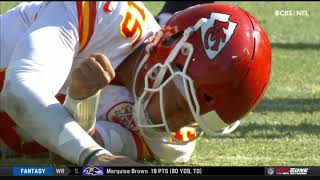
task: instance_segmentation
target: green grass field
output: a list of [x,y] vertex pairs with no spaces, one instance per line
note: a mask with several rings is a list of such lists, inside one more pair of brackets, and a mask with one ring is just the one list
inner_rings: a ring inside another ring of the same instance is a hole
[[[242,120],[240,127],[231,134],[225,136],[212,138],[206,137],[199,140],[193,157],[190,162],[183,164],[175,164],[171,162],[151,162],[151,164],[172,165],[195,165],[218,166],[320,166],[320,74],[320,32],[319,28],[320,16],[320,2],[228,2],[244,8],[256,17],[261,23],[267,32],[272,43],[273,51],[272,74],[271,81],[265,96],[262,101],[255,110]],[[47,165],[49,160],[42,158],[34,159],[24,158],[0,160],[0,165]],[[309,16],[277,16],[273,14],[277,10],[307,10]],[[146,6],[155,14],[159,12],[164,2],[145,2]],[[16,4],[16,2],[0,2],[1,13]]]

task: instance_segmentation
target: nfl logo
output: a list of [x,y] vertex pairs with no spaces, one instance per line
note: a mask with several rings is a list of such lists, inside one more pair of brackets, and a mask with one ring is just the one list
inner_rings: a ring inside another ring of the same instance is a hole
[[273,175],[274,173],[274,168],[271,168],[271,167],[267,169],[267,174],[269,175]]

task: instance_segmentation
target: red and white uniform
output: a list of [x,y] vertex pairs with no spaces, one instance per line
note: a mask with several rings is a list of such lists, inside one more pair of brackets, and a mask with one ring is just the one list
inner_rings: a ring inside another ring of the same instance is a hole
[[[134,123],[132,112],[134,102],[132,94],[124,87],[112,85],[109,85],[102,89],[100,98],[99,107],[97,114],[97,121],[96,128],[103,138],[106,148],[111,146],[111,153],[126,155],[134,159],[161,159],[175,161],[189,161],[193,152],[195,147],[195,141],[183,145],[159,143],[160,142],[141,138],[143,137],[136,130]],[[190,138],[186,136],[188,133],[193,131],[187,128],[182,128],[179,132],[175,133],[175,138],[186,140]],[[112,139],[109,138],[112,136],[112,131],[114,131]],[[109,123],[109,121],[114,122],[116,123]]]
[[[139,2],[112,2],[108,1],[100,2],[79,1],[75,2],[42,2],[22,3],[0,17],[1,29],[0,89],[1,93],[0,110],[7,109],[14,117],[14,122],[5,111],[0,112],[0,134],[1,146],[5,145],[13,153],[34,155],[47,152],[46,148],[35,142],[33,138],[56,153],[63,154],[72,162],[77,162],[81,151],[94,143],[74,126],[65,128],[67,131],[60,132],[59,127],[72,123],[72,118],[59,102],[57,98],[62,102],[68,86],[69,74],[86,58],[92,53],[98,52],[103,53],[109,58],[114,69],[118,67],[123,60],[150,36],[159,30],[159,26],[149,11]],[[159,158],[185,161],[189,159],[194,148],[194,142],[184,146],[161,145],[155,145],[150,142],[146,144],[139,134],[130,130],[130,127],[125,127],[125,119],[130,119],[132,115],[131,107],[133,100],[131,93],[124,87],[108,85],[102,91],[97,118],[96,128],[103,138],[106,149],[112,153],[127,155],[135,159],[150,158]],[[15,82],[3,89],[4,80],[5,78]],[[15,99],[5,99],[12,92],[20,96]],[[82,133],[83,138],[77,137]],[[28,134],[32,133],[32,137]]]

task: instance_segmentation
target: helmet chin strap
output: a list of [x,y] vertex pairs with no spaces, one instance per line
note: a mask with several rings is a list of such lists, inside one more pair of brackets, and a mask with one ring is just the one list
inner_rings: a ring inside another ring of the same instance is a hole
[[[153,47],[158,43],[151,43],[146,46],[146,53],[138,66],[134,76],[133,89],[133,95],[135,103],[133,110],[133,117],[136,124],[142,135],[147,138],[152,139],[155,137],[162,137],[161,141],[166,143],[169,139],[165,139],[165,137],[173,138],[177,142],[173,144],[185,144],[191,141],[181,142],[173,137],[168,126],[166,118],[164,113],[163,100],[163,88],[169,81],[173,79],[176,85],[180,92],[186,99],[190,107],[192,106],[191,100],[189,91],[187,95],[186,93],[181,87],[181,82],[177,84],[176,76],[181,74],[183,81],[183,88],[187,89],[187,80],[184,78],[188,77],[188,82],[192,84],[191,78],[186,75],[186,71],[187,67],[184,67],[183,73],[179,72],[175,73],[172,66],[170,65],[175,59],[182,47],[183,48],[187,48],[188,52],[187,63],[185,63],[185,66],[189,64],[191,57],[193,53],[193,48],[192,44],[186,42],[192,33],[200,28],[202,24],[208,20],[206,18],[202,18],[192,27],[187,28],[184,32],[182,37],[174,48],[170,53],[166,60],[163,64],[158,63],[148,70],[144,80],[145,85],[143,93],[138,98],[136,91],[136,83],[138,75],[143,66],[147,62]],[[160,108],[162,119],[162,124],[154,124],[150,119],[145,111],[152,97],[156,92],[160,92]],[[152,87],[148,87],[148,78],[151,72],[155,70],[156,67],[160,67],[160,70],[157,75],[154,83]],[[163,80],[168,69],[171,71],[171,75],[165,83],[161,84]],[[166,129],[166,132],[160,132],[154,128],[163,127]],[[155,37],[159,40],[163,34],[160,30]],[[191,110],[194,116],[199,113],[199,106],[197,101],[197,112]],[[150,93],[147,99],[143,102],[144,98],[147,94],[147,92]],[[193,88],[192,95],[195,98],[195,92]],[[201,134],[195,137],[200,137]],[[198,138],[193,138],[192,141]]]

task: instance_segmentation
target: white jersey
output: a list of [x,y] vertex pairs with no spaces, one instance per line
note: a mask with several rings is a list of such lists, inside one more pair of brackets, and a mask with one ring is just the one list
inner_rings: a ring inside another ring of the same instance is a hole
[[[110,149],[112,153],[119,154],[124,154],[134,159],[160,159],[174,161],[184,162],[189,161],[195,148],[195,140],[189,143],[184,145],[176,145],[170,144],[160,143],[160,141],[154,141],[146,139],[143,139],[141,135],[137,132],[135,127],[134,122],[132,115],[132,111],[134,102],[132,94],[124,87],[112,85],[107,85],[104,89],[103,87],[100,97],[99,108],[97,114],[97,118],[98,122],[96,125],[98,132],[103,135],[107,133],[106,131],[110,130],[107,125],[106,125],[101,122],[107,122],[111,121],[121,125],[122,126],[112,126],[115,131],[115,128],[118,132],[123,132],[116,134],[125,134],[122,129],[126,129],[130,131],[131,135],[126,137],[118,136],[117,141],[113,141],[114,145],[110,145],[110,142],[105,142],[105,144],[109,144],[109,147],[115,147]],[[187,128],[184,128],[177,132],[179,136],[182,136],[186,141],[188,130]],[[104,136],[109,138],[110,136]],[[104,128],[98,127],[103,126]]]
[[[36,36],[30,40],[35,44],[31,48],[41,49],[43,53],[39,54],[28,52],[20,52],[15,54],[15,56],[20,56],[28,54],[33,59],[39,58],[47,52],[51,55],[50,59],[62,58],[60,51],[65,53],[63,66],[55,67],[51,67],[62,72],[66,71],[70,72],[92,53],[99,52],[105,54],[109,59],[114,69],[137,47],[147,38],[159,30],[159,26],[150,12],[139,2],[116,2],[110,1],[98,2],[77,2],[42,2],[22,3],[15,8],[8,11],[1,19],[1,51],[0,68],[6,68],[9,64],[18,41],[22,39],[26,34],[37,31]],[[62,28],[51,28],[48,26],[54,26],[59,24]],[[60,73],[55,73],[53,76],[57,77]],[[68,64],[72,63],[71,70]],[[68,49],[69,51],[63,50]]]
[[[58,103],[54,96],[47,98],[51,94],[41,92],[52,92],[52,94],[66,93],[70,72],[92,53],[99,52],[105,54],[109,59],[114,69],[135,49],[149,37],[160,29],[152,14],[139,2],[113,2],[109,1],[99,2],[77,1],[79,2],[42,2],[22,3],[0,17],[1,27],[0,91],[1,90],[4,77],[5,68],[13,69],[6,74],[6,78],[10,78],[24,70],[31,70],[34,76],[17,77],[22,80],[30,82],[34,91],[29,94],[25,93],[25,102],[31,103],[30,108],[23,109],[26,113],[22,115],[16,113],[17,109],[10,113],[17,123],[28,130],[34,132],[35,139],[43,145],[50,141],[46,147],[52,149],[52,144],[56,144],[57,138],[55,132],[51,131],[40,132],[32,126],[25,125],[23,121],[25,119],[33,119],[38,126],[49,126],[45,122],[53,122],[60,118],[69,119],[59,124],[66,124],[70,119],[66,111],[59,106],[59,110],[51,111],[46,108]],[[96,128],[102,136],[106,144],[116,142],[111,148],[106,145],[106,149],[119,154],[123,153],[135,159],[139,159],[152,156],[161,159],[185,161],[189,159],[194,149],[194,143],[182,146],[174,146],[154,144],[150,142],[144,142],[138,134],[130,131],[130,127],[125,125],[132,121],[132,110],[133,98],[126,88],[120,86],[108,85],[102,91],[97,117],[98,121]],[[59,154],[67,153],[70,161],[74,162],[79,156],[79,152],[87,146],[85,141],[81,142],[64,143],[71,149],[80,149],[74,153],[56,150]],[[110,120],[122,126],[111,126],[127,135],[111,136],[108,128],[103,128]],[[119,144],[116,137],[128,137]],[[40,102],[32,98],[35,94],[40,98]],[[17,85],[14,91],[25,90]],[[69,134],[73,137],[78,136],[70,130]],[[47,138],[42,138],[40,134],[47,134]],[[12,146],[19,146],[17,143]],[[33,115],[31,118],[28,113]],[[21,135],[26,133],[17,133]]]

